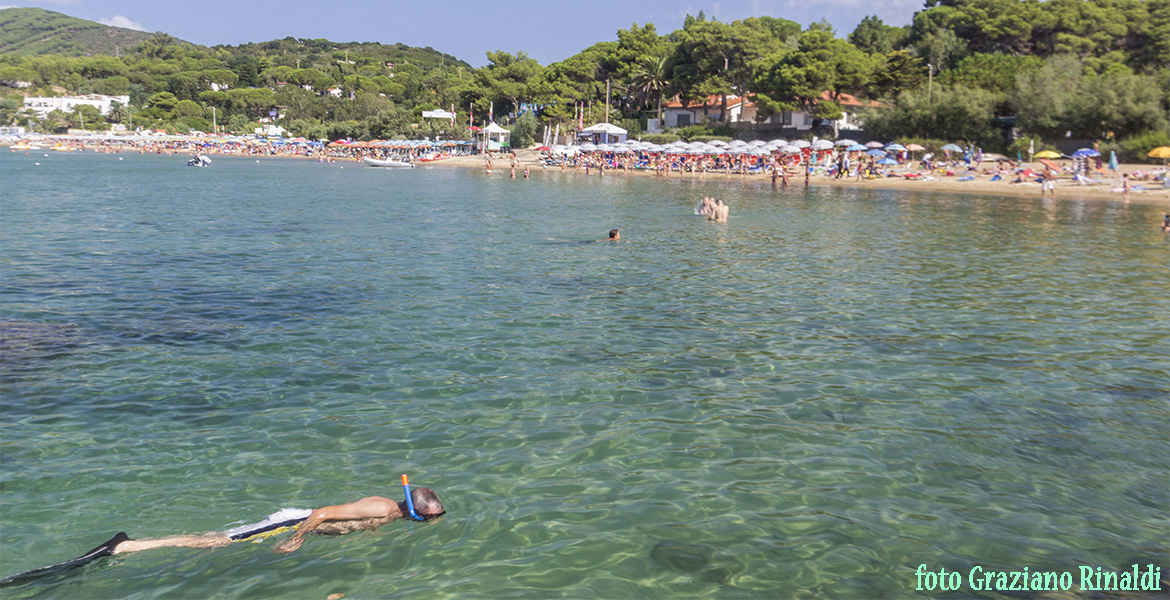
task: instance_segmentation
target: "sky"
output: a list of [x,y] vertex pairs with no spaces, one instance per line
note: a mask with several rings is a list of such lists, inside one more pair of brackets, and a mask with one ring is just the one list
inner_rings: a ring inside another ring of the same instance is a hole
[[653,23],[660,35],[681,29],[685,15],[700,13],[727,22],[754,16],[773,16],[795,21],[803,26],[824,19],[844,38],[866,15],[876,15],[889,25],[906,25],[923,5],[922,0],[601,0],[516,0],[488,3],[465,0],[178,0],[0,0],[0,8],[36,7],[102,23],[152,32],[161,31],[186,41],[207,46],[267,41],[287,37],[328,39],[332,41],[398,43],[433,48],[479,67],[486,64],[486,51],[524,52],[544,65],[564,59],[597,42],[617,40],[616,31],[637,24]]

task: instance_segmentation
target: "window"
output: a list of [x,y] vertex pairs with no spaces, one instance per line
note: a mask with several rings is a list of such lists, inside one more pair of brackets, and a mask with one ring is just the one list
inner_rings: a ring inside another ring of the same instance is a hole
[[687,113],[683,113],[678,115],[677,114],[677,118],[676,127],[685,127],[691,125],[691,114]]
[[792,111],[782,111],[782,125],[791,126],[792,124]]

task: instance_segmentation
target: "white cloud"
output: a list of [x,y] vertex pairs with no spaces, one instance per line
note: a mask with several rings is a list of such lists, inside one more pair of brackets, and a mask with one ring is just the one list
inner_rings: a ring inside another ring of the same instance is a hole
[[111,18],[104,18],[98,19],[98,22],[108,26],[124,28],[141,31],[147,31],[141,24],[137,23],[122,15],[117,15]]

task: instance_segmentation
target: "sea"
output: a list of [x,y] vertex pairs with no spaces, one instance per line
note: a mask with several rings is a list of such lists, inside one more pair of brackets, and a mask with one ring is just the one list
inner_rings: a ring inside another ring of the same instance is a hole
[[[461,168],[378,169],[351,162],[215,157],[209,168],[188,168],[185,155],[0,152],[0,577],[76,557],[122,530],[136,539],[224,530],[286,507],[311,508],[375,496],[402,499],[401,475],[441,496],[447,515],[338,537],[312,536],[293,554],[273,551],[281,536],[214,549],[173,548],[102,558],[81,568],[0,590],[4,598],[789,598],[1022,597],[1016,593],[972,590],[967,577],[974,569],[1073,572],[1084,566],[1118,572],[1154,564],[1170,575],[1170,242],[1158,229],[1162,206],[1076,199],[1074,191],[1057,200],[816,186],[774,189],[767,180],[671,179],[535,169],[530,179]],[[962,574],[959,591],[922,591],[919,570]],[[731,205],[728,223],[708,222],[693,211],[705,194]]]

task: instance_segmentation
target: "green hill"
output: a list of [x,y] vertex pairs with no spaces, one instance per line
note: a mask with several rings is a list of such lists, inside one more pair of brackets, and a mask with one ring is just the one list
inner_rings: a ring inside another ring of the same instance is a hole
[[256,56],[279,56],[283,64],[299,58],[305,61],[319,61],[323,56],[335,59],[347,59],[357,64],[408,63],[426,71],[447,67],[472,72],[473,66],[451,55],[440,52],[430,47],[421,48],[409,46],[401,43],[385,44],[374,42],[336,42],[324,39],[299,39],[288,37],[283,39],[264,42],[242,44],[237,46],[217,46],[237,55]]
[[116,55],[125,53],[140,42],[150,38],[151,33],[110,26],[38,8],[7,8],[0,10],[0,53],[12,53],[24,55],[56,54],[69,56]]

